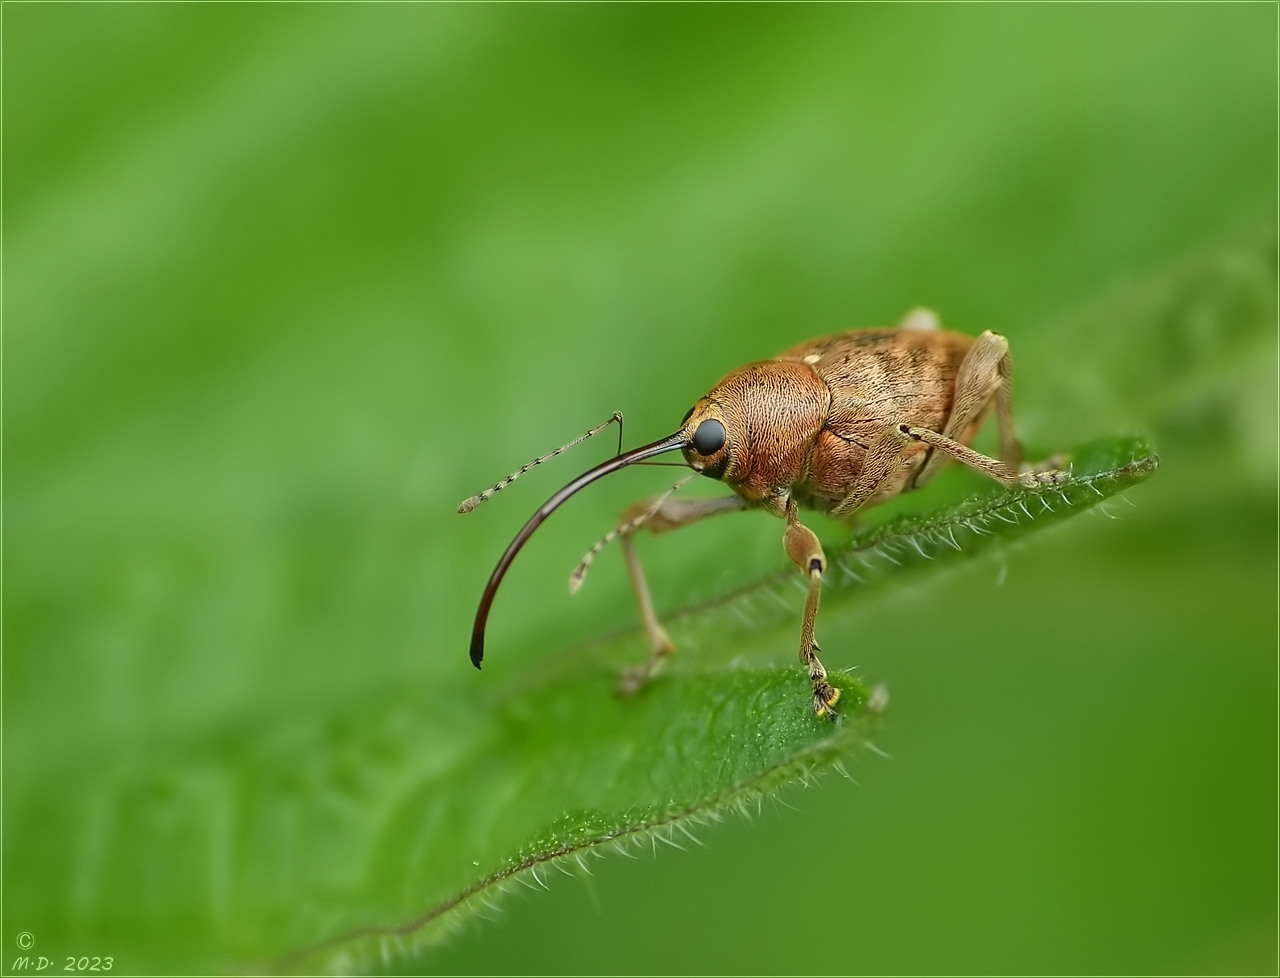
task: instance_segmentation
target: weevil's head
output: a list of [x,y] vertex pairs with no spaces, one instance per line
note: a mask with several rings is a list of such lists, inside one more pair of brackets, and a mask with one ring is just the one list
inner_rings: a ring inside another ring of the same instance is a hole
[[798,361],[772,360],[749,364],[730,373],[690,409],[679,430],[685,441],[682,449],[686,462],[697,472],[725,482],[746,499],[756,501],[794,484],[802,477],[816,439],[830,414],[830,391],[809,365]]
[[688,465],[701,474],[724,481],[751,503],[778,496],[802,477],[830,409],[830,391],[809,365],[799,361],[777,360],[750,364],[727,375],[689,411],[676,433],[604,461],[565,485],[540,507],[517,534],[499,560],[482,595],[472,632],[470,657],[478,669],[484,656],[484,630],[495,593],[515,556],[543,521],[572,496],[593,482],[624,467],[673,451],[681,451]]

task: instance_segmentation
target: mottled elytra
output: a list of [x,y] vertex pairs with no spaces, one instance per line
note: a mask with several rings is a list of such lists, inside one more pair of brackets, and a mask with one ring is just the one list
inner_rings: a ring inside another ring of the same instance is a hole
[[[632,694],[655,674],[675,648],[656,616],[632,540],[635,531],[666,532],[715,514],[742,509],[761,509],[785,520],[784,549],[808,581],[798,652],[812,685],[814,711],[831,716],[840,692],[828,683],[814,634],[826,557],[816,535],[799,521],[800,508],[813,509],[839,520],[925,484],[948,459],[960,461],[1006,486],[1049,484],[1065,478],[1061,471],[1024,471],[1012,421],[1010,359],[1005,338],[989,330],[977,338],[939,330],[935,314],[917,308],[896,327],[854,330],[798,344],[770,360],[747,364],[730,372],[692,407],[675,433],[602,462],[564,486],[536,511],[503,553],[482,595],[473,628],[470,656],[477,669],[483,659],[485,626],[497,588],[518,551],[548,515],[585,486],[628,465],[679,450],[692,472],[725,482],[736,495],[708,500],[674,500],[670,492],[628,508],[616,528],[594,547],[573,572],[571,588],[580,586],[592,557],[613,537],[620,539],[652,653],[646,664],[623,673],[619,689]],[[999,428],[1000,459],[987,457],[968,446],[993,409]],[[621,419],[618,415],[462,504],[460,512],[469,511],[533,466]]]

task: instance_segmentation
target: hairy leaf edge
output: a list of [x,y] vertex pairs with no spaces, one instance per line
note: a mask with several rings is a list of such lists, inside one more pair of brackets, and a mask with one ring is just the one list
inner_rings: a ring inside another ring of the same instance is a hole
[[334,972],[344,973],[359,969],[362,962],[379,957],[386,963],[435,942],[482,908],[496,909],[496,900],[520,882],[534,889],[547,888],[542,871],[555,868],[573,876],[575,870],[589,872],[584,856],[605,856],[610,848],[624,854],[648,841],[656,851],[658,844],[678,846],[677,831],[695,843],[689,827],[720,821],[725,813],[749,814],[752,802],[759,803],[782,787],[795,782],[808,785],[830,769],[848,777],[840,759],[862,747],[878,752],[869,738],[887,708],[888,696],[883,685],[868,691],[847,675],[831,676],[849,699],[861,699],[861,711],[840,721],[829,734],[801,748],[784,760],[707,798],[669,808],[650,810],[647,815],[636,819],[634,811],[616,814],[614,827],[591,836],[528,852],[452,895],[411,920],[397,924],[369,924],[281,955],[269,969],[276,972],[295,972],[323,958]]

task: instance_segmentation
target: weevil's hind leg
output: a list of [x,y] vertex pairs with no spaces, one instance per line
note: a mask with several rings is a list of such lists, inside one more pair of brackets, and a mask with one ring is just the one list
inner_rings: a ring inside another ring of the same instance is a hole
[[1022,449],[1014,428],[1011,391],[1012,384],[1011,371],[1011,360],[1005,342],[1005,350],[997,365],[1000,381],[995,393],[997,424],[1000,443],[1001,459],[1010,467],[1016,470],[1022,467]]
[[[987,330],[976,340],[962,361],[957,374],[952,409],[940,434],[947,439],[962,443],[969,441],[994,401],[999,431],[1001,460],[1012,471],[1017,471],[1020,461],[1021,451],[1013,428],[1011,398],[1011,366],[1007,341],[999,334]],[[947,453],[935,449],[912,481],[912,488],[918,488],[928,482],[949,457]]]
[[[957,460],[1010,487],[1060,481],[1060,473],[1048,472],[1021,474],[1019,468],[1020,450],[1013,430],[1010,388],[1011,369],[1006,339],[990,330],[975,340],[958,369],[952,408],[942,432],[912,426],[888,418],[866,449],[863,463],[848,494],[828,511],[834,519],[847,519],[871,499],[911,455],[906,448],[912,441],[924,441],[932,450],[909,484],[912,489],[924,485],[948,458]],[[998,460],[984,455],[963,444],[971,437],[994,400],[999,423],[1002,459]]]
[[898,324],[899,329],[915,331],[936,331],[940,329],[940,321],[937,313],[926,307],[916,307],[909,311]]
[[712,515],[742,509],[746,503],[737,495],[703,500],[678,500],[664,497],[656,504],[651,500],[636,504],[625,511],[620,522],[620,542],[651,651],[650,658],[643,664],[624,671],[619,678],[618,689],[624,695],[635,694],[657,673],[675,650],[675,646],[657,618],[647,583],[632,538],[641,528],[657,534],[680,528]]
[[815,638],[815,625],[826,561],[820,542],[811,530],[799,522],[796,503],[790,499],[786,512],[787,527],[784,536],[784,546],[789,556],[806,576],[808,583],[799,651],[799,657],[806,668],[812,685],[815,715],[836,717],[834,706],[841,693],[827,682],[827,673],[817,656],[818,647]]
[[[1011,387],[1011,364],[1007,341],[999,334],[987,330],[978,338],[965,356],[958,372],[951,414],[941,433],[900,425],[900,430],[909,437],[927,443],[934,450],[911,484],[915,487],[924,485],[948,458],[955,459],[1010,487],[1052,484],[1063,481],[1067,476],[1053,467],[1044,470],[1026,469],[1022,466],[1022,451],[1013,425]],[[966,444],[994,400],[1000,444],[1000,459],[996,460],[975,451]]]
[[1018,486],[1033,487],[1059,484],[1069,479],[1069,473],[1056,469],[1037,471],[1028,470],[1024,471],[980,453],[969,447],[930,430],[902,424],[899,429],[905,436],[921,441],[1010,488]]

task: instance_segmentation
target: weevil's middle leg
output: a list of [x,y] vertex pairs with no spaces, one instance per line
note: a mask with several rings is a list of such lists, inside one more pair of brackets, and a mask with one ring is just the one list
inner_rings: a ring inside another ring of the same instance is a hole
[[655,504],[651,499],[634,505],[624,512],[619,524],[620,541],[645,631],[652,651],[650,658],[639,666],[624,671],[619,678],[618,691],[627,696],[638,692],[649,679],[657,673],[675,650],[675,646],[657,618],[648,586],[632,538],[639,529],[646,529],[655,535],[685,526],[711,515],[742,509],[746,503],[737,495],[703,500],[679,500],[663,497]]
[[786,511],[787,527],[784,536],[784,546],[790,558],[808,578],[808,584],[799,651],[799,657],[807,669],[813,690],[814,711],[819,716],[835,716],[834,706],[841,693],[827,682],[827,673],[817,656],[818,646],[815,639],[815,625],[826,561],[820,542],[811,530],[799,522],[796,502],[790,499]]

